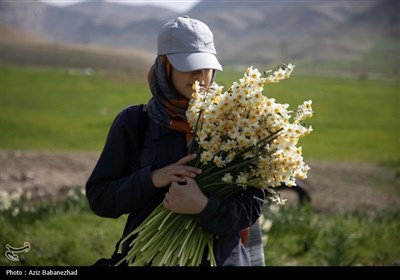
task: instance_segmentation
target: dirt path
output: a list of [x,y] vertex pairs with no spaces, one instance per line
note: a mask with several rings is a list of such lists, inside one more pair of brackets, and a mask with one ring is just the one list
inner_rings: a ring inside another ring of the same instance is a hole
[[[308,162],[311,168],[305,189],[311,194],[312,204],[321,212],[349,212],[355,210],[372,212],[389,208],[400,209],[400,192],[395,190],[400,186],[400,176],[395,169],[370,165],[342,164],[336,164],[320,162]],[[31,192],[34,198],[57,198],[64,194],[72,187],[84,186],[86,181],[98,158],[99,153],[20,151],[0,150],[1,165],[0,174],[0,189],[11,193],[19,188]]]

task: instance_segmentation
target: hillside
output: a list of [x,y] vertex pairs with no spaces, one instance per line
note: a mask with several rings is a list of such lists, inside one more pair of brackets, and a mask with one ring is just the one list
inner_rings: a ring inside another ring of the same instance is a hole
[[[358,59],[362,53],[381,40],[387,38],[397,39],[399,35],[399,3],[395,1],[325,1],[321,0],[309,1],[201,1],[185,14],[207,22],[214,32],[218,54],[223,63],[240,64],[259,63],[264,64],[274,64],[283,60],[316,62],[329,60]],[[172,11],[148,5],[142,6],[131,6],[118,3],[89,1],[63,8],[48,5],[38,1],[19,2],[1,1],[1,22],[50,39],[57,42],[99,45],[142,50],[154,53],[156,48],[156,37],[161,26],[168,20],[179,14]]]
[[360,53],[370,48],[376,41],[386,37],[398,38],[399,30],[399,4],[395,2],[363,1],[359,2],[345,1],[267,1],[263,2],[245,1],[238,3],[234,1],[214,1],[217,3],[201,2],[190,11],[193,17],[204,18],[215,31],[218,48],[223,50],[224,60],[246,63],[278,62],[283,60],[298,61],[317,61],[359,58]]
[[20,29],[14,28],[3,24],[0,26],[1,38],[1,59],[3,64],[38,65],[43,65],[57,67],[92,68],[111,69],[122,69],[136,72],[140,72],[141,76],[146,73],[154,59],[152,54],[145,51],[127,49],[85,45],[79,44],[64,44],[55,42]]
[[162,24],[177,14],[169,10],[152,6],[136,6],[113,3],[89,1],[66,7],[59,7],[46,4],[37,0],[27,1],[10,1],[0,0],[1,23],[21,29],[43,37],[47,37],[57,42],[64,43],[95,44],[121,47],[135,49],[148,50],[148,45],[154,46],[154,36],[150,35],[158,31]]

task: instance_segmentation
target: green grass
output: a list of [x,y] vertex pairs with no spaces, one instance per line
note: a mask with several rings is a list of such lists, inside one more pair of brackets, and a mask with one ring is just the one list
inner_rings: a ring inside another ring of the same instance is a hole
[[1,147],[15,149],[48,149],[71,150],[98,150],[102,148],[108,130],[114,118],[120,110],[131,104],[146,102],[150,95],[145,82],[141,84],[106,78],[99,73],[89,76],[70,76],[66,70],[38,68],[1,68]]
[[[70,76],[66,70],[39,68],[1,67],[1,148],[16,149],[90,150],[101,150],[109,128],[118,111],[131,104],[146,103],[150,97],[146,80],[139,84],[136,77],[131,81],[108,78],[97,71],[91,76]],[[305,157],[310,159],[334,161],[379,162],[399,162],[399,100],[398,81],[361,80],[348,78],[317,77],[296,75],[296,69],[291,78],[278,84],[266,85],[265,90],[266,96],[276,98],[278,102],[291,104],[293,110],[305,100],[313,99],[314,117],[309,121],[315,132],[301,141]],[[229,86],[233,80],[240,78],[241,74],[228,69],[217,76],[217,82]]]
[[266,264],[274,266],[289,265],[311,266],[316,265],[342,266],[357,265],[377,266],[375,265],[393,265],[400,258],[400,249],[398,239],[400,228],[399,211],[386,212],[384,211],[370,215],[355,212],[344,215],[333,214],[327,215],[317,214],[310,206],[304,206],[300,208],[286,207],[277,212],[266,209],[264,213],[266,218],[272,221],[271,229],[263,234],[269,237],[264,249]]
[[400,72],[400,58],[399,53],[400,39],[393,39],[385,38],[378,41],[372,46],[365,51],[361,52],[358,59],[348,60],[334,60],[321,62],[303,63],[301,72],[307,72],[312,73],[318,76],[321,72],[326,75],[330,75],[351,76],[363,80],[378,77],[382,79],[390,79],[397,78]]
[[[90,265],[102,257],[110,257],[115,249],[115,245],[121,236],[127,217],[122,217],[118,219],[106,219],[96,216],[90,211],[86,199],[81,192],[73,198],[68,198],[56,202],[46,201],[32,203],[28,201],[15,201],[10,209],[1,212],[0,219],[1,223],[0,238],[1,242],[0,253],[0,265],[29,265],[61,266],[68,265]],[[5,258],[6,243],[16,248],[22,246],[26,240],[31,246],[29,253],[21,253],[19,261],[13,262]],[[23,209],[28,205],[34,205],[34,210]],[[15,209],[19,209],[16,215]]]
[[[383,211],[372,214],[368,214],[356,212],[344,215],[316,213],[308,204],[300,207],[284,206],[278,209],[268,207],[264,208],[264,217],[272,222],[271,228],[263,233],[268,238],[264,248],[266,266],[304,265],[308,266],[321,265],[337,266],[360,265],[392,265],[400,258],[400,247],[398,243],[398,238],[400,230],[400,211]],[[93,264],[98,259],[111,256],[115,246],[121,235],[126,220],[126,216],[116,219],[106,219],[95,216],[89,209],[83,193],[79,191],[77,195],[55,202],[45,201],[35,205],[35,209],[27,210],[32,203],[24,200],[14,202],[11,208],[1,211],[0,220],[1,224],[0,235],[1,244],[0,249],[0,266],[35,266],[39,265],[52,266],[85,266]],[[22,246],[26,241],[30,242],[30,252],[19,254],[20,260],[16,262],[9,261],[5,256],[6,243],[16,248]],[[15,209],[19,209],[19,213],[15,215]]]
[[124,225],[122,220],[107,220],[94,216],[91,212],[79,213],[68,213],[60,214],[45,219],[26,224],[17,229],[5,222],[7,236],[2,237],[3,244],[9,244],[15,247],[21,246],[25,241],[29,241],[31,245],[31,249],[28,253],[20,255],[21,259],[19,263],[12,262],[4,258],[4,252],[2,252],[2,265],[42,265],[46,266],[83,265],[85,266],[93,264],[98,259],[102,257],[111,257],[115,244],[120,237]]

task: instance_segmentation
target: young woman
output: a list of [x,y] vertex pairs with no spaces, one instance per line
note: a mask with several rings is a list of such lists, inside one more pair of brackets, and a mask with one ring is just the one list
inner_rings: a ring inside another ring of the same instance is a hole
[[[203,170],[186,165],[196,156],[188,154],[187,145],[191,138],[191,130],[186,120],[185,113],[193,91],[192,86],[197,80],[204,87],[208,87],[214,79],[216,70],[223,70],[217,59],[212,33],[206,24],[198,20],[187,17],[179,17],[167,23],[161,28],[158,38],[158,55],[148,75],[152,97],[145,108],[138,106],[131,106],[123,110],[116,118],[111,128],[104,148],[96,166],[86,184],[86,191],[91,209],[99,216],[116,218],[124,214],[129,214],[123,237],[128,234],[142,223],[147,216],[161,203],[172,212],[191,215],[202,228],[218,235],[214,243],[214,254],[218,266],[244,266],[251,265],[249,256],[241,241],[240,232],[254,224],[261,214],[264,197],[263,190],[250,187],[230,199],[222,199],[212,193],[203,194],[195,180]],[[122,245],[122,254],[129,252],[129,240]],[[205,257],[201,265],[209,265]]]

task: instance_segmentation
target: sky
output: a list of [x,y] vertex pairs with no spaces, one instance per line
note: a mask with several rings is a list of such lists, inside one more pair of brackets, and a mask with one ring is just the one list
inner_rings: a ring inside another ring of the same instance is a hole
[[[178,0],[174,1],[168,0],[159,0],[155,1],[149,0],[145,1],[129,0],[105,0],[108,2],[116,2],[124,4],[139,5],[154,5],[174,10],[178,12],[183,12],[187,11],[201,0]],[[97,1],[95,0],[40,0],[43,2],[58,6],[65,6],[85,1]]]

